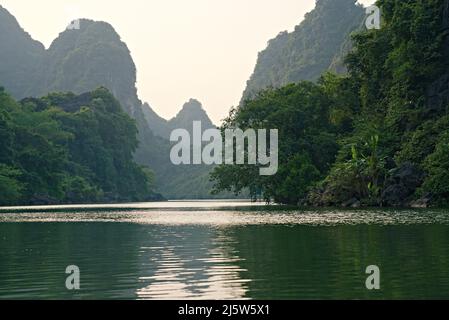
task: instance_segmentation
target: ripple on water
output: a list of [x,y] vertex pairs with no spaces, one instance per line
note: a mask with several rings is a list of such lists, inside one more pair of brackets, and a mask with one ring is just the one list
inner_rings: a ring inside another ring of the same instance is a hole
[[194,208],[148,209],[117,210],[109,211],[104,209],[96,211],[89,210],[53,211],[40,210],[36,211],[0,211],[0,222],[95,222],[128,223],[147,225],[165,225],[169,226],[190,225],[221,226],[270,225],[314,225],[319,226],[372,224],[381,225],[439,224],[449,224],[449,211],[445,210],[355,210],[324,209],[314,210],[277,210],[260,208],[256,210],[228,209],[213,209],[205,207]]
[[[105,208],[62,207],[48,208],[0,209],[0,298],[48,299],[245,299],[320,298],[360,299],[367,298],[449,298],[449,277],[447,272],[449,265],[449,212],[444,210],[342,210],[333,209],[301,210],[288,210],[282,207],[251,207],[202,204],[197,207],[168,206]],[[365,290],[365,268],[372,263],[382,267],[383,291],[376,294]],[[65,289],[65,267],[70,264],[76,264],[81,268],[82,290],[75,294]]]

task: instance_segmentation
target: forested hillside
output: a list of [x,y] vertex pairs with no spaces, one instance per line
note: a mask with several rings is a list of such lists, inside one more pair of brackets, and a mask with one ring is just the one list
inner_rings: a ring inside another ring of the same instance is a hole
[[[252,195],[282,203],[324,206],[414,206],[447,205],[449,200],[449,39],[449,0],[378,0],[382,13],[382,29],[362,31],[364,10],[352,0],[318,0],[317,6],[293,32],[279,35],[260,56],[241,105],[232,111],[223,127],[278,128],[280,135],[280,167],[276,177],[259,177],[257,168],[242,166],[222,166],[215,169],[212,178],[218,191],[243,191],[249,189]],[[0,8],[1,43],[0,52],[0,84],[6,88],[2,90],[0,133],[2,146],[0,180],[4,203],[25,203],[100,201],[132,201],[155,198],[155,188],[172,198],[207,198],[211,187],[208,177],[209,166],[173,166],[169,160],[168,132],[177,127],[187,128],[193,120],[202,120],[205,127],[213,126],[198,101],[191,100],[174,119],[166,121],[138,99],[136,87],[136,69],[127,46],[108,23],[81,20],[84,29],[63,31],[47,51],[29,36],[6,10]],[[82,149],[79,142],[99,149],[104,162],[98,163],[91,151]],[[148,182],[149,172],[134,164],[133,160],[155,171],[156,188]],[[103,120],[113,127],[111,142],[104,133]],[[112,142],[122,145],[124,150],[114,150]],[[117,176],[124,174],[123,186],[119,185]],[[124,129],[129,143],[123,142]],[[50,93],[56,91],[70,91],[74,93]],[[106,181],[106,174],[112,178],[110,183]]]
[[181,113],[174,119],[167,121],[159,117],[147,103],[142,104],[137,95],[136,82],[136,68],[128,48],[110,24],[82,19],[79,30],[66,30],[60,33],[47,50],[38,42],[32,39],[20,26],[14,17],[5,9],[0,6],[0,26],[2,27],[0,53],[0,84],[15,98],[20,100],[26,97],[41,97],[53,92],[71,92],[78,94],[94,90],[99,87],[106,87],[119,102],[125,112],[136,121],[139,143],[134,155],[135,160],[140,164],[151,168],[155,173],[156,188],[165,191],[170,190],[170,196],[176,198],[188,198],[198,195],[202,198],[210,197],[211,185],[207,178],[210,168],[204,167],[200,168],[201,181],[197,180],[199,168],[184,167],[174,170],[169,158],[170,144],[168,138],[172,128],[179,125],[184,126],[193,119],[202,121],[206,127],[212,126],[210,120],[198,102],[193,103],[194,107]]
[[351,47],[350,36],[353,31],[362,27],[364,12],[364,8],[355,4],[356,0],[317,0],[315,9],[306,15],[303,21],[291,33],[285,32],[280,33],[277,37],[269,41],[267,48],[260,53],[254,72],[248,82],[247,87],[243,95],[243,99],[252,98],[260,91],[271,87],[278,88],[285,85],[303,80],[316,81],[325,70],[345,71],[342,58],[346,55]]
[[365,30],[354,36],[354,49],[346,58],[349,74],[341,76],[325,73],[317,83],[303,82],[278,89],[270,89],[259,94],[255,99],[246,101],[242,107],[233,111],[225,125],[229,126],[278,128],[280,132],[280,170],[274,177],[259,177],[256,170],[225,166],[216,169],[213,175],[217,189],[239,190],[243,187],[249,187],[254,195],[261,193],[268,200],[291,204],[304,204],[322,206],[410,206],[449,205],[449,0],[381,0],[376,4],[382,9],[382,28],[378,30]]
[[0,174],[0,205],[27,204],[146,201],[160,199],[154,191],[153,173],[149,169],[136,165],[133,160],[133,154],[138,145],[136,124],[122,109],[119,103],[106,89],[102,88],[78,96],[73,94],[51,94],[40,99],[30,98],[17,102],[0,87]]

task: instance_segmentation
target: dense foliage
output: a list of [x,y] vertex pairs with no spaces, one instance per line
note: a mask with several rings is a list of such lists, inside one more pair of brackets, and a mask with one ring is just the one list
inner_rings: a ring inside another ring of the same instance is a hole
[[261,92],[256,99],[249,101],[241,108],[233,111],[223,126],[227,128],[256,129],[279,129],[279,161],[281,165],[278,172],[275,176],[260,176],[258,168],[251,166],[236,166],[222,165],[213,172],[212,177],[218,181],[216,190],[233,190],[238,193],[245,188],[249,188],[252,196],[256,197],[261,193],[265,199],[273,199],[278,202],[289,203],[295,203],[306,198],[310,186],[323,179],[334,161],[338,148],[336,138],[339,128],[330,121],[331,115],[332,98],[326,90],[325,85],[303,82],[278,89]]
[[[106,87],[118,100],[126,113],[136,121],[139,144],[134,156],[139,164],[150,167],[155,173],[155,181],[158,191],[171,198],[209,198],[212,186],[207,177],[211,169],[207,166],[194,167],[190,166],[174,167],[169,161],[170,143],[167,138],[173,128],[191,128],[193,120],[201,120],[205,129],[214,126],[198,102],[193,100],[186,104],[179,114],[171,120],[167,121],[158,116],[148,104],[142,104],[137,95],[136,82],[136,69],[129,50],[112,26],[107,23],[81,19],[79,30],[65,30],[54,40],[47,51],[41,43],[32,39],[20,26],[14,17],[5,9],[0,6],[0,44],[0,83],[14,98],[19,99],[31,96],[40,97],[52,92],[72,92],[79,94],[93,90],[100,86]],[[230,196],[222,193],[221,197]]]
[[[410,205],[449,205],[448,147],[449,112],[449,0],[379,0],[378,4],[382,10],[382,30],[363,31],[354,36],[354,48],[347,58],[348,76],[324,75],[318,85],[304,83],[275,90],[267,90],[232,113],[226,124],[244,127],[248,124],[261,123],[271,128],[278,128],[282,132],[280,146],[280,169],[277,176],[263,179],[249,173],[241,168],[219,168],[212,174],[218,189],[233,189],[238,191],[245,186],[261,191],[267,199],[272,199],[284,203],[306,203],[316,205],[386,205],[395,206]],[[308,119],[319,119],[316,123]]]
[[29,98],[18,103],[0,88],[0,205],[6,205],[30,203],[36,204],[55,203],[71,203],[109,201],[138,201],[154,199],[152,172],[135,164],[133,160],[133,154],[138,144],[136,136],[137,130],[134,121],[122,111],[121,106],[107,90],[102,88],[78,96],[70,93],[64,94],[51,94],[41,99]]
[[315,9],[306,15],[301,24],[297,26],[293,32],[282,32],[275,38],[269,41],[267,48],[259,54],[258,60],[253,74],[248,82],[243,98],[254,98],[259,91],[270,87],[278,88],[287,84],[303,80],[316,81],[325,70],[342,71],[343,67],[342,59],[351,47],[350,40],[350,33],[361,27],[364,14],[364,10],[360,5],[356,5],[356,0],[317,0]]

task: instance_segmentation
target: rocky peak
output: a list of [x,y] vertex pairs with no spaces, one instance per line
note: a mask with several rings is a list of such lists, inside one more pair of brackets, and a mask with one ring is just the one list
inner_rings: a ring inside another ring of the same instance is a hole
[[270,87],[279,87],[304,80],[315,81],[327,70],[342,70],[341,61],[351,47],[350,42],[350,34],[361,26],[365,13],[363,7],[356,5],[356,0],[317,0],[315,9],[305,15],[304,20],[297,26],[293,32],[281,32],[276,38],[269,41],[267,48],[260,53],[254,72],[247,83],[247,87],[243,95],[243,100],[254,97],[260,91]]
[[207,129],[215,127],[208,116],[206,112],[203,108],[201,103],[195,99],[191,99],[184,104],[180,112],[174,118],[169,121],[169,125],[172,129],[179,128],[184,128],[188,129],[191,128],[194,121],[201,121],[203,129]]
[[41,69],[42,81],[32,89],[34,95],[41,95],[51,91],[71,91],[78,94],[84,92],[89,91],[101,86],[107,87],[121,103],[126,112],[131,115],[135,114],[135,107],[142,105],[137,96],[136,84],[136,68],[127,45],[121,41],[120,37],[109,23],[82,19],[79,25],[81,29],[72,29],[61,32],[56,40],[55,39],[46,53],[43,65]]
[[41,63],[45,50],[44,46],[39,42],[34,40],[19,24],[14,16],[9,13],[6,9],[0,6],[0,74],[0,85],[2,86],[16,98],[21,98],[25,97],[32,83],[38,81],[36,73],[36,69]]

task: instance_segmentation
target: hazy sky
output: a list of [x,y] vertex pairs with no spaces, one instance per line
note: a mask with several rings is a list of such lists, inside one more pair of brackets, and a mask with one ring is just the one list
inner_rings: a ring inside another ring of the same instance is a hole
[[[217,123],[226,116],[231,106],[238,104],[246,84],[255,66],[258,52],[265,48],[268,40],[274,37],[283,30],[291,30],[302,21],[304,14],[313,9],[316,0],[131,0],[123,1],[101,0],[41,0],[37,1],[23,0],[0,0],[0,4],[13,14],[25,30],[48,47],[58,34],[63,31],[70,21],[79,18],[107,21],[112,24],[129,48],[137,67],[137,86],[140,99],[149,103],[158,114],[165,118],[172,118],[189,98],[195,98],[201,101],[212,120]],[[362,0],[364,4],[374,3],[374,0]]]

